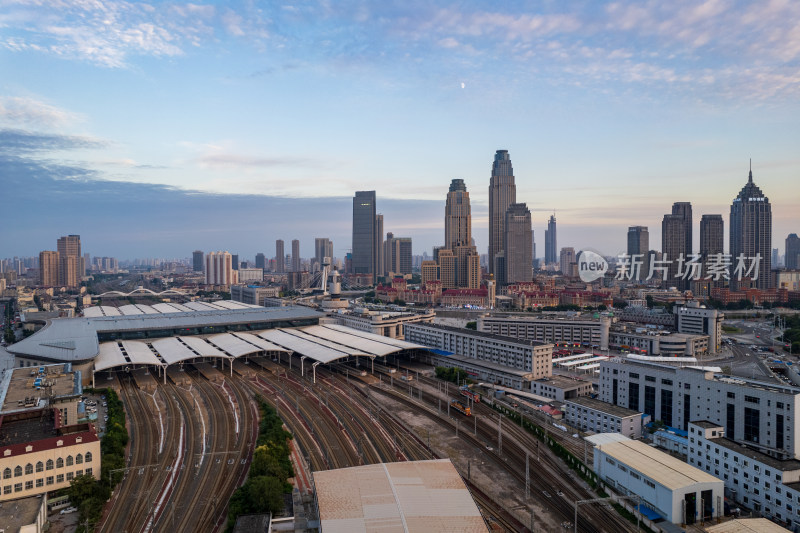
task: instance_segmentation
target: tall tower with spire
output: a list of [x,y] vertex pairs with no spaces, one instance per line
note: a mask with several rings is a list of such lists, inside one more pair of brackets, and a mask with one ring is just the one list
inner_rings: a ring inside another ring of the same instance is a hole
[[495,258],[504,250],[505,222],[506,212],[511,204],[516,203],[516,190],[512,164],[507,150],[497,150],[495,155],[491,174],[489,190],[489,241],[488,256],[490,273],[496,274],[495,269]]
[[449,284],[458,287],[476,289],[480,286],[480,264],[479,255],[475,247],[472,243],[471,230],[471,211],[469,194],[462,179],[452,179],[447,196],[445,210],[445,243],[444,250],[452,251],[452,256],[445,254],[445,257],[452,257],[456,260],[449,259],[441,262],[440,269],[451,270],[445,272],[441,275],[442,279],[450,280]]
[[[734,272],[739,256],[750,257],[760,256],[758,279],[751,280],[752,286],[762,289],[769,288],[771,283],[772,221],[771,206],[768,199],[754,182],[751,162],[748,180],[737,197],[733,199],[730,212],[730,245],[729,249],[732,261],[730,285],[733,290],[738,289],[741,284]],[[749,267],[751,261],[747,260],[745,264]]]

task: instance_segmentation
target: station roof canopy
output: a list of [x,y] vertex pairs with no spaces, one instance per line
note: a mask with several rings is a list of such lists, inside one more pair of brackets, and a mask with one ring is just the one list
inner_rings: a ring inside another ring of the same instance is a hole
[[263,331],[258,333],[259,337],[286,349],[324,364],[353,356],[380,357],[407,349],[428,349],[424,346],[336,325],[325,325],[291,329],[276,329]]
[[181,332],[191,329],[213,328],[213,333],[233,329],[253,329],[265,327],[283,327],[302,326],[317,323],[324,315],[316,311],[298,306],[267,308],[236,302],[221,305],[216,303],[189,302],[185,304],[161,303],[150,306],[138,304],[119,307],[98,306],[85,309],[85,316],[76,318],[60,318],[48,320],[46,325],[33,335],[8,347],[9,352],[18,356],[50,361],[68,362],[87,361],[98,355],[100,339],[111,340],[118,338],[154,338],[185,334]]
[[[249,342],[244,339],[229,333],[210,336],[206,340],[222,350],[232,357],[239,357],[264,351],[266,351],[266,349]],[[277,346],[277,350],[286,351]],[[256,339],[258,337],[250,336]]]
[[113,368],[135,365],[164,365],[143,341],[121,341],[121,343],[115,342],[109,342],[100,344],[99,353],[95,360],[95,370],[100,371]]
[[259,347],[262,351],[281,352],[288,352],[289,350],[270,342],[258,336],[248,333],[237,332],[231,334],[246,342]]
[[164,361],[169,365],[182,362],[200,357],[216,357],[229,358],[224,353],[220,352],[217,348],[201,339],[189,337],[178,337],[154,340],[152,344]]

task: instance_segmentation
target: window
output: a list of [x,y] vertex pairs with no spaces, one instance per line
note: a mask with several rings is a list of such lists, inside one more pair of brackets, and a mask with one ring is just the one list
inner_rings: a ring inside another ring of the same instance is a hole
[[735,399],[735,393],[731,392],[727,392],[727,398]]
[[33,481],[31,480],[25,482],[25,490],[32,490],[33,488]]
[[78,477],[83,475],[83,470],[78,470],[75,472],[75,476]]
[[85,471],[86,475],[92,476],[93,469],[91,468],[87,468]]
[[22,490],[22,483],[18,483],[14,485],[14,492],[21,492]]
[[68,472],[66,476],[66,478],[69,482],[70,481],[74,478],[74,473],[72,472]]
[[82,464],[83,462],[83,457],[80,453],[76,455],[75,462],[77,464]]
[[650,382],[655,382],[656,380],[654,376],[645,376],[645,381]]
[[59,468],[63,468],[64,466],[64,462],[63,458],[59,457],[56,461],[56,467]]
[[12,493],[12,487],[11,485],[7,485],[3,487],[3,494],[6,495]]
[[46,484],[48,485],[52,485],[54,482],[54,477],[52,476],[48,476],[46,479]]
[[33,472],[33,465],[29,463],[25,466],[25,474],[28,475],[32,474]]
[[38,473],[43,471],[44,469],[44,465],[40,460],[36,465],[36,472]]
[[92,453],[90,452],[86,452],[85,458],[85,462],[88,463],[92,462]]
[[42,478],[40,478],[36,480],[36,487],[38,488],[43,487],[44,483],[44,479]]
[[760,402],[760,398],[756,397],[750,396],[745,395],[744,400],[745,398],[745,402],[757,404],[761,403]]
[[56,482],[59,483],[63,483],[64,479],[64,474],[57,474],[56,478]]
[[46,470],[52,470],[54,467],[54,463],[52,459],[48,459],[46,463]]
[[5,468],[3,472],[3,479],[8,479],[12,477],[12,472],[10,468]]
[[22,467],[18,465],[18,466],[15,467],[14,472],[14,477],[18,477],[22,476]]
[[73,458],[70,454],[66,459],[66,466],[73,466]]

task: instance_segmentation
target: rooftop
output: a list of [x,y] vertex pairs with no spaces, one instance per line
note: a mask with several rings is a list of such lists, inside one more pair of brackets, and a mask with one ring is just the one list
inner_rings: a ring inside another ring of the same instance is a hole
[[587,380],[568,377],[555,374],[549,377],[536,380],[536,383],[548,384],[561,389],[568,389],[579,386],[585,385],[591,381]]
[[[75,376],[71,371],[68,364],[58,364],[37,367],[17,368],[5,373],[0,388],[0,413],[25,409],[38,408],[42,406],[39,399],[46,399],[50,396],[57,398],[77,395]],[[39,379],[39,385],[35,384]]]
[[4,420],[4,417],[0,417],[0,447],[13,446],[19,444],[46,439],[57,436],[58,432],[55,426],[54,416],[51,409],[44,409],[41,416],[19,420],[9,421]]
[[447,357],[448,360],[452,360],[461,363],[461,364],[484,368],[496,372],[500,372],[517,376],[524,380],[531,381],[534,375],[532,371],[528,371],[520,370],[516,368],[466,356],[461,356],[440,350],[429,349],[425,349],[438,355]]
[[[296,320],[318,319],[326,315],[307,308],[294,306],[268,308],[236,303],[247,307],[227,308],[218,303],[216,307],[202,307],[200,302],[190,302],[185,305],[180,304],[168,304],[177,310],[173,312],[149,313],[141,310],[144,306],[123,306],[137,309],[140,314],[124,314],[105,316],[55,319],[48,321],[46,326],[30,337],[8,347],[8,351],[13,354],[57,361],[83,361],[94,358],[99,352],[98,333],[149,331],[162,332],[170,330],[202,327],[273,322],[283,322],[288,327]],[[155,304],[152,309],[160,309],[167,304]],[[169,332],[161,336],[170,336]]]
[[709,533],[776,533],[787,532],[788,530],[766,518],[752,518],[748,519],[735,519],[719,524],[706,527],[705,531]]
[[491,339],[507,343],[533,347],[552,346],[552,344],[538,341],[498,335],[480,331],[437,324],[429,323],[419,323],[417,324],[409,324],[405,326],[408,332],[408,328],[421,327],[431,328],[460,334],[478,338]]
[[610,442],[595,445],[600,451],[648,477],[652,480],[668,489],[673,490],[689,487],[697,483],[723,483],[721,480],[670,455],[656,449],[640,441],[625,438]]
[[34,523],[41,507],[44,499],[43,495],[5,501],[0,504],[0,530],[9,533],[18,533],[22,527],[27,526]]
[[599,411],[622,418],[634,416],[640,416],[641,412],[619,406],[588,397],[579,397],[570,400],[566,400],[565,403],[571,403]]
[[425,461],[413,461],[371,465],[317,472],[313,473],[319,510],[321,530],[330,533],[379,530],[386,533],[426,532],[435,531],[446,533],[487,532],[487,526],[462,479],[449,459]]

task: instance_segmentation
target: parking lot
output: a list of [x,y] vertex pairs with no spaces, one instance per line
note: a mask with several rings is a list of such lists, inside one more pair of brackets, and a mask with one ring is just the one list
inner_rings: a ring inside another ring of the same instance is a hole
[[84,405],[85,412],[85,416],[96,425],[98,432],[101,436],[105,433],[105,429],[108,418],[107,411],[107,406],[104,395],[96,394],[86,394],[82,396],[82,401]]

